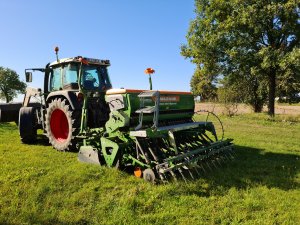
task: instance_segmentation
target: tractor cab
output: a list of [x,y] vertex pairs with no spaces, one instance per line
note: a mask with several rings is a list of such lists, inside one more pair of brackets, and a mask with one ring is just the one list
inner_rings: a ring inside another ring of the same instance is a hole
[[83,91],[103,92],[111,88],[112,86],[108,75],[107,68],[109,65],[109,60],[102,60],[86,58],[79,56],[78,57],[68,58],[59,60],[54,62],[49,65],[50,71],[48,79],[48,89],[51,93],[52,91],[65,90],[77,90],[79,89]]
[[104,60],[88,58],[77,56],[78,57],[67,58],[61,59],[46,65],[46,68],[37,68],[25,69],[26,82],[32,82],[32,72],[36,71],[45,72],[44,81],[44,93],[46,94],[57,91],[67,90],[73,90],[77,91],[80,90],[84,92],[104,92],[107,90],[112,88],[107,69],[107,67],[111,65],[109,60]]

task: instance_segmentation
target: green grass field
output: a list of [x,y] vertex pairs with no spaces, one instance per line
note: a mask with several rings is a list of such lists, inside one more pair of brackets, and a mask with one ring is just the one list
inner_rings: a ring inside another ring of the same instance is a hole
[[0,158],[1,162],[0,185],[0,224],[300,224],[300,124],[298,119],[283,120],[279,118],[274,121],[268,120],[267,116],[250,114],[230,118],[226,117],[222,118],[226,133],[226,137],[234,138],[235,147],[237,154],[236,159],[227,165],[186,184],[182,181],[165,185],[151,185],[124,172],[113,169],[78,162],[76,153],[66,153],[58,152],[41,140],[35,145],[25,145],[20,143],[17,127],[14,123],[0,124]]

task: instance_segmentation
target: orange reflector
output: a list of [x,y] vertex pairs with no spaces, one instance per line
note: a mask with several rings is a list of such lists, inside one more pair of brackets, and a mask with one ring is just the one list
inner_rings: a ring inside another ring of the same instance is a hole
[[155,73],[155,70],[151,68],[147,68],[144,72],[147,74],[151,74]]
[[142,171],[140,167],[136,167],[134,170],[134,175],[139,178],[143,177],[142,176]]

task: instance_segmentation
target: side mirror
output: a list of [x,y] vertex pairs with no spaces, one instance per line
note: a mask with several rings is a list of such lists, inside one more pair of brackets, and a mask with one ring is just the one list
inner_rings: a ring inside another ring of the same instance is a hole
[[32,82],[32,72],[25,72],[26,82]]

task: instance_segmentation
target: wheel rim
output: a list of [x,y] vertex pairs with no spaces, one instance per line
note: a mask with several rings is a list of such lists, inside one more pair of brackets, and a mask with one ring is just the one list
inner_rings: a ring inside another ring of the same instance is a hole
[[58,109],[55,109],[52,113],[51,115],[50,126],[51,131],[55,139],[59,142],[65,142],[68,137],[69,131],[69,127],[67,118],[65,114],[62,110]]

